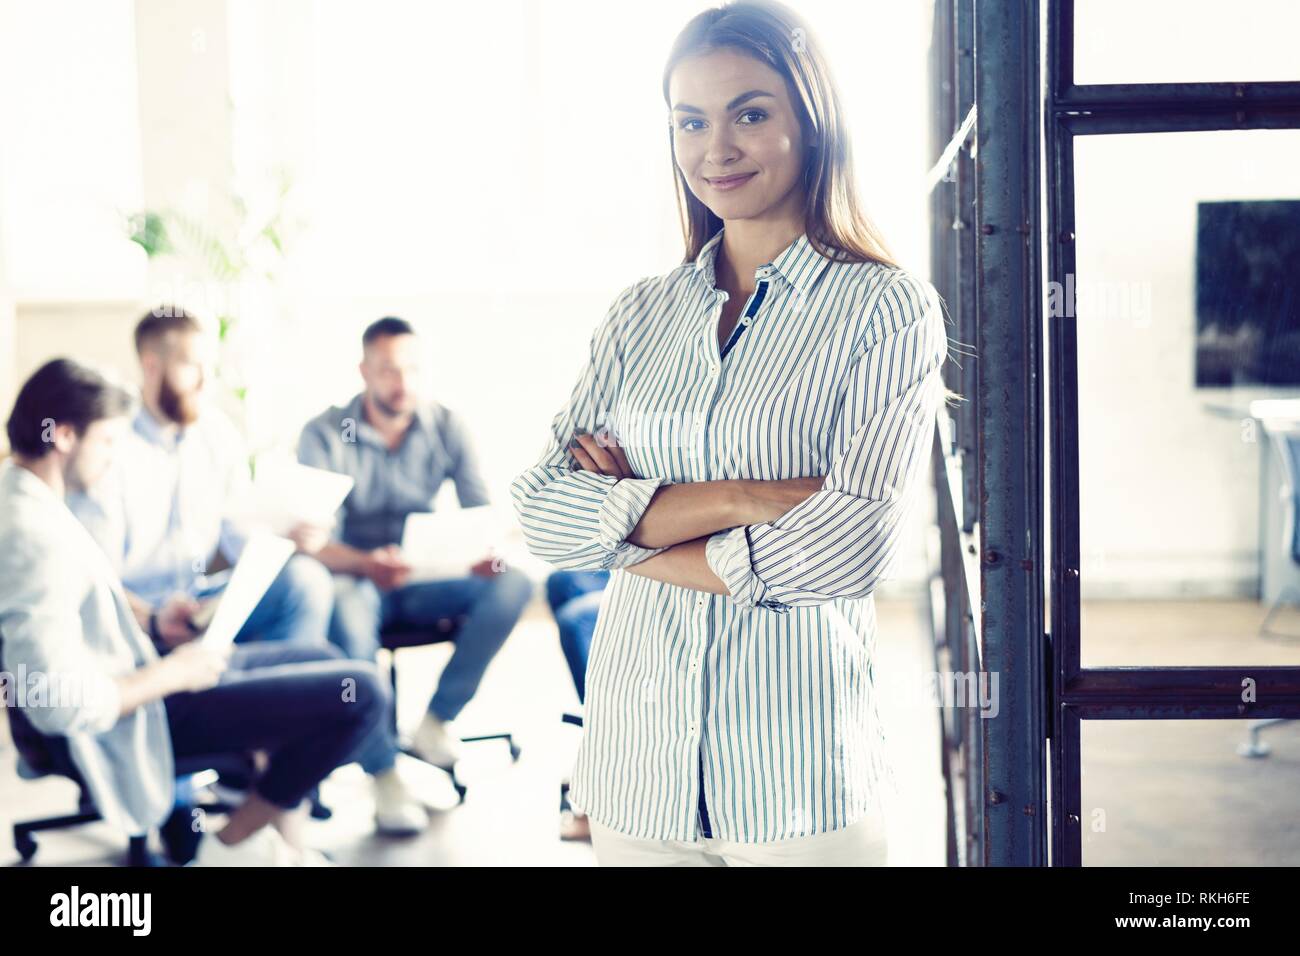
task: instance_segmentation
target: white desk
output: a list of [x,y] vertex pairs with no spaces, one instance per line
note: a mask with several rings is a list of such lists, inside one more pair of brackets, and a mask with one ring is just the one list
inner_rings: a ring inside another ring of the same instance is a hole
[[1291,558],[1291,537],[1293,522],[1288,485],[1285,439],[1287,435],[1300,433],[1300,400],[1268,399],[1250,402],[1248,415],[1257,420],[1261,429],[1260,506],[1260,594],[1262,602],[1272,605],[1287,587],[1300,592],[1300,567]]

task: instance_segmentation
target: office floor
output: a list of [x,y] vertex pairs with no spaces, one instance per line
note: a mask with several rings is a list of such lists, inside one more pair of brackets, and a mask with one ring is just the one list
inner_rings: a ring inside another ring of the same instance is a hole
[[[1300,720],[1263,728],[1261,738],[1272,750],[1266,758],[1246,758],[1236,752],[1249,737],[1245,719],[1177,721],[1087,721],[1082,728],[1083,865],[1223,866],[1300,865]],[[1265,640],[1257,634],[1268,609],[1254,601],[1090,601],[1083,604],[1081,657],[1084,666],[1295,666],[1300,663],[1300,611],[1288,608],[1275,619],[1273,628],[1296,636],[1288,640]]]
[[[490,670],[481,692],[458,722],[464,735],[511,728],[524,753],[512,766],[502,744],[474,744],[459,771],[471,790],[459,808],[443,775],[428,768],[407,764],[425,797],[445,808],[418,839],[384,839],[372,834],[368,783],[355,765],[336,772],[324,787],[324,799],[336,810],[333,820],[310,824],[310,840],[344,863],[366,865],[496,865],[590,866],[595,862],[589,845],[558,840],[558,784],[570,765],[581,732],[558,718],[577,704],[546,606],[535,602]],[[1089,722],[1084,729],[1085,865],[1296,865],[1300,857],[1300,722],[1273,726],[1262,733],[1274,751],[1263,760],[1247,760],[1234,751],[1246,734],[1241,721]],[[882,600],[877,603],[881,630],[877,678],[900,793],[890,805],[891,865],[943,865],[943,784],[937,768],[938,715],[906,693],[933,667],[920,608],[908,600]],[[1300,657],[1300,642],[1270,643],[1255,637],[1264,610],[1251,601],[1206,602],[1088,602],[1084,611],[1086,665],[1295,664]],[[62,780],[20,781],[13,771],[13,751],[5,739],[0,748],[0,866],[17,862],[8,837],[11,820],[70,810],[75,788]],[[100,824],[42,836],[39,864],[107,865],[120,857],[120,842],[108,827]],[[403,722],[415,722],[449,650],[437,647],[403,652]],[[1278,624],[1300,634],[1299,613],[1281,618]]]
[[[322,787],[323,801],[335,810],[332,820],[308,823],[309,841],[345,864],[412,866],[491,865],[591,866],[596,862],[589,843],[559,840],[559,783],[569,769],[580,738],[580,729],[560,721],[561,712],[575,710],[577,701],[548,608],[539,600],[533,604],[488,672],[480,692],[456,723],[462,736],[511,729],[523,753],[513,765],[503,743],[472,743],[457,772],[470,789],[465,803],[456,807],[454,793],[442,773],[409,760],[403,765],[427,800],[441,807],[428,830],[416,838],[382,838],[373,833],[369,784],[355,764],[338,770]],[[943,784],[932,756],[939,752],[937,717],[932,710],[916,720],[886,718],[901,791],[906,794],[890,816],[892,862],[943,865]],[[0,866],[18,863],[9,834],[13,820],[72,811],[76,789],[65,780],[22,781],[15,774],[13,749],[6,738],[0,740]],[[906,600],[879,603],[881,660],[876,673],[908,670],[921,674],[931,666],[919,608]],[[106,824],[94,824],[76,829],[40,835],[36,864],[110,865],[120,859],[122,842]],[[402,724],[408,728],[417,722],[450,649],[434,647],[401,651]]]

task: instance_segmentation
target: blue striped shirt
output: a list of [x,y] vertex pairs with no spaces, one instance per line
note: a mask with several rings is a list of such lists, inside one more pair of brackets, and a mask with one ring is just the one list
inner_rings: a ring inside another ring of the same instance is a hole
[[[720,596],[622,572],[610,575],[588,662],[584,731],[568,796],[595,821],[636,838],[695,841],[702,835],[743,842],[770,841],[840,829],[875,811],[893,773],[887,764],[872,672],[876,619],[872,594],[898,555],[900,528],[930,446],[947,344],[943,311],[932,285],[904,270],[875,263],[843,263],[824,257],[803,235],[755,273],[755,291],[722,349],[716,332],[726,294],[715,287],[714,265],[721,229],[695,258],[663,275],[641,279],[619,295],[592,336],[590,357],[566,405],[555,415],[541,460],[513,480],[511,495],[531,553],[560,568],[621,570],[659,552],[626,541],[658,487],[671,483],[741,478],[766,480],[827,475],[823,488],[775,521],[721,530],[706,541],[706,560],[731,593]],[[580,469],[565,447],[578,428],[594,431],[606,424],[616,433],[637,478],[616,479]]]

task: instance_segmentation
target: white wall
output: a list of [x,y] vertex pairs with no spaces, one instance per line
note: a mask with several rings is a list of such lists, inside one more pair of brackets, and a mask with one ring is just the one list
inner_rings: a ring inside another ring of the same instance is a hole
[[1198,201],[1300,198],[1300,130],[1264,130],[1237,132],[1171,133],[1078,138],[1076,144],[1078,283],[1096,287],[1092,305],[1079,298],[1079,395],[1082,581],[1087,595],[1252,595],[1258,583],[1259,442],[1238,408],[1256,397],[1296,397],[1300,390],[1195,388],[1195,215]]

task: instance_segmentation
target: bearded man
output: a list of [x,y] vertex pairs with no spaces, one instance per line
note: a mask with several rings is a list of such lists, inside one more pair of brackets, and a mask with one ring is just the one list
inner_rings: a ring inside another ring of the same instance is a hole
[[[235,564],[246,541],[246,532],[230,517],[250,479],[248,459],[241,436],[229,419],[205,400],[205,386],[211,377],[208,341],[197,318],[175,306],[160,306],[144,316],[135,327],[135,344],[141,372],[141,403],[111,471],[91,488],[72,489],[66,503],[106,553],[121,578],[136,619],[162,654],[188,641],[200,629],[209,595],[206,574],[224,564]],[[236,636],[236,643],[260,640],[324,646],[333,606],[333,586],[329,572],[311,556],[328,540],[328,529],[299,524],[290,534],[298,548]]]

